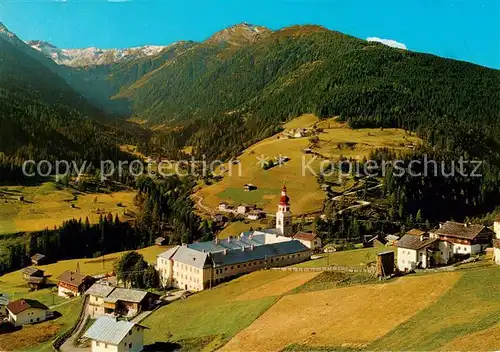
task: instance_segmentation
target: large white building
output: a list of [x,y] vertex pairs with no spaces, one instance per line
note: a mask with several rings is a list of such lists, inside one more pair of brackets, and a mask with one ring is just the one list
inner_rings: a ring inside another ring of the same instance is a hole
[[146,327],[135,323],[122,320],[117,320],[116,318],[107,316],[100,316],[85,333],[84,336],[91,340],[91,352],[121,352],[123,351],[138,352],[143,350],[143,340],[144,330]]
[[216,239],[212,241],[182,245],[172,248],[158,256],[156,267],[159,272],[163,287],[173,287],[195,291],[199,291],[213,286],[221,282],[240,275],[261,269],[291,265],[307,260],[311,254],[311,248],[292,237],[286,237],[292,235],[292,225],[289,199],[286,193],[287,188],[283,187],[277,214],[276,229],[244,232],[239,235],[222,240]]
[[[404,271],[413,270],[419,268],[426,268],[441,264],[447,264],[451,258],[481,253],[488,247],[494,234],[492,230],[482,225],[466,224],[448,221],[435,230],[427,232],[415,229],[409,231],[397,242],[398,252],[397,265],[399,270]],[[497,224],[498,228],[500,229],[500,224]]]

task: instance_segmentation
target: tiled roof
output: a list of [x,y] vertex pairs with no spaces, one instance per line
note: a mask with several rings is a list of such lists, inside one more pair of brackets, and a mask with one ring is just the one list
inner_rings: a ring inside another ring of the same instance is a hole
[[71,271],[64,271],[58,278],[59,281],[70,284],[70,285],[79,286],[87,279],[89,278],[89,276],[84,274],[78,273]]
[[122,320],[116,320],[115,318],[107,316],[101,316],[95,321],[89,329],[85,332],[84,336],[93,340],[101,342],[108,343],[114,345],[118,345],[127,335],[130,330],[135,326],[139,326],[144,329],[144,327],[135,323]]
[[311,233],[299,232],[292,237],[295,239],[301,240],[310,241],[314,240],[317,236],[315,233]]
[[111,294],[104,299],[105,302],[114,303],[118,301],[123,301],[127,302],[140,303],[146,296],[149,292],[144,291],[122,288],[115,288],[111,293]]
[[407,234],[416,236],[420,236],[425,234],[426,232],[419,229],[414,229],[416,228],[412,229],[405,233]]
[[43,271],[34,267],[27,267],[22,269],[22,273],[30,276],[37,273],[41,272],[43,275]]
[[410,235],[406,234],[398,241],[397,246],[399,248],[404,248],[408,249],[417,250],[424,248],[440,240],[437,238],[429,238],[422,240],[421,240],[419,236]]
[[175,252],[172,257],[173,260],[182,263],[198,268],[203,269],[206,265],[210,264],[208,257],[208,253],[207,253],[192,249],[186,246],[179,246]]
[[29,299],[21,299],[8,303],[6,307],[12,314],[18,314],[30,308],[35,308],[44,310],[48,310],[48,307],[47,307],[38,301]]
[[180,246],[176,246],[158,255],[158,257],[160,257],[166,259],[170,259],[172,256],[177,250]]
[[482,225],[472,224],[466,224],[448,221],[435,231],[435,234],[451,237],[466,239],[470,240],[475,239],[478,235],[484,231],[487,232],[493,232],[486,227]]
[[87,294],[99,297],[106,297],[116,288],[112,286],[95,283],[85,292]]
[[45,258],[46,256],[42,254],[38,253],[37,253],[30,258],[34,260],[39,260]]
[[308,251],[310,250],[300,242],[293,240],[285,242],[269,244],[252,248],[248,247],[244,250],[240,249],[236,250],[228,250],[227,253],[222,252],[212,253],[212,259],[215,265],[216,266],[221,266],[247,262],[249,261],[262,260],[281,255],[288,255]]

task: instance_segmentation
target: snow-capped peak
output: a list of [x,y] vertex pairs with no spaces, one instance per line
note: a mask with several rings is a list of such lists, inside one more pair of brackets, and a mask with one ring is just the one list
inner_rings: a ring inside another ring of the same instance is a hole
[[123,49],[104,49],[93,47],[77,49],[60,49],[50,43],[42,41],[27,41],[26,44],[41,52],[58,64],[76,67],[99,65],[114,63],[126,60],[149,56],[153,56],[159,53],[167,47],[150,45]]

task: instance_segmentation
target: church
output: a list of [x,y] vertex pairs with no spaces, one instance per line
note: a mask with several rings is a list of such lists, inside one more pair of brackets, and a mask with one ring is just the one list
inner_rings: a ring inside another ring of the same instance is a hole
[[[296,264],[309,259],[313,249],[310,245],[318,240],[315,235],[300,233],[293,235],[292,216],[289,197],[285,186],[283,186],[276,216],[276,228],[259,231],[249,231],[224,239],[216,239],[212,241],[184,244],[170,249],[158,256],[156,265],[163,286],[195,291],[206,289],[233,278],[253,271]],[[311,235],[307,239],[305,235]]]

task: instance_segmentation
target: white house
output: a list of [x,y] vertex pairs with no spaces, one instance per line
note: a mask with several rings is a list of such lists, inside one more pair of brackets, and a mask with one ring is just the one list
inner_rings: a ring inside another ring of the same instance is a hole
[[20,300],[13,301],[7,304],[6,308],[9,316],[9,320],[13,325],[18,326],[40,322],[45,321],[49,315],[49,310],[46,306],[39,302],[35,300],[27,299],[18,299]]
[[84,337],[91,339],[91,352],[118,352],[125,351],[138,352],[143,350],[143,336],[145,327],[141,325],[107,316],[101,316],[95,321],[89,329],[85,332]]
[[321,244],[321,240],[315,233],[311,233],[297,232],[293,237],[293,239],[297,240],[303,244],[307,247],[312,250],[315,250],[321,248],[322,242]]
[[418,268],[426,268],[441,264],[447,264],[454,257],[460,257],[477,254],[482,252],[488,247],[494,232],[485,226],[481,225],[459,223],[448,221],[437,229],[429,232],[413,229],[407,232],[397,243],[398,251],[398,267],[400,271],[411,270]]
[[109,296],[109,294],[116,288],[110,285],[106,285],[95,283],[85,293],[89,295],[89,298],[87,308],[89,315],[93,318],[101,316],[105,314],[104,299]]
[[495,263],[499,265],[500,265],[500,220],[498,217],[494,222],[494,230],[496,238],[496,239],[493,240],[494,253],[493,251],[494,259]]
[[397,244],[398,249],[397,262],[398,269],[401,271],[408,271],[420,268],[426,268],[435,264],[433,253],[438,250],[438,245],[439,239],[430,237],[428,233],[424,232],[421,234],[414,234],[409,232],[400,239]]

